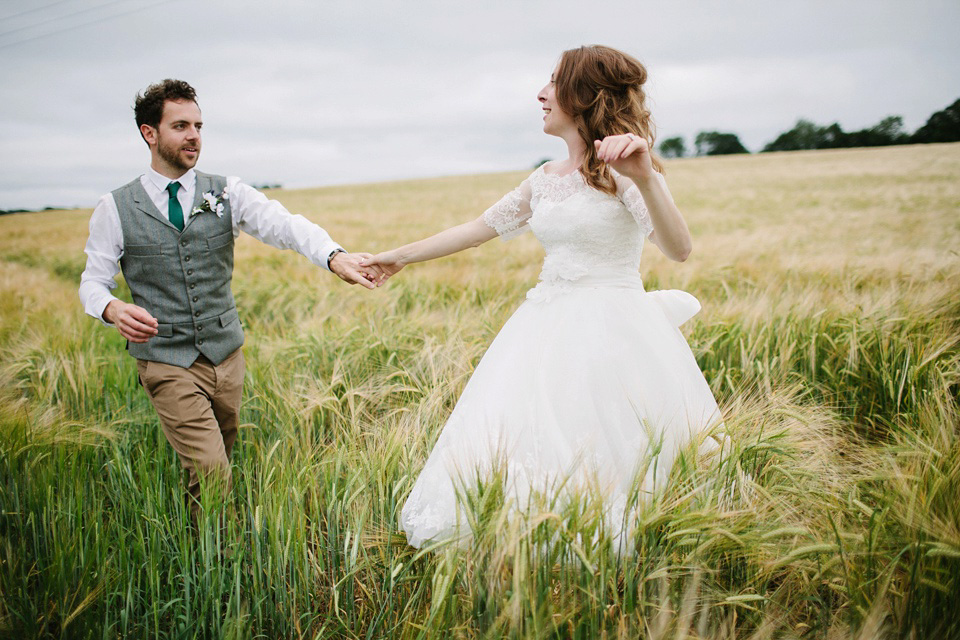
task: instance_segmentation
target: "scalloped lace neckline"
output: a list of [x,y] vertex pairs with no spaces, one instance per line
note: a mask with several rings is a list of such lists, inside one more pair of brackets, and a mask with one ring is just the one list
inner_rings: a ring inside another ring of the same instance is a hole
[[564,174],[549,173],[544,169],[544,165],[541,165],[539,168],[542,175],[549,177],[558,179],[562,179],[567,178],[574,175],[580,175],[579,167],[576,169],[568,173]]

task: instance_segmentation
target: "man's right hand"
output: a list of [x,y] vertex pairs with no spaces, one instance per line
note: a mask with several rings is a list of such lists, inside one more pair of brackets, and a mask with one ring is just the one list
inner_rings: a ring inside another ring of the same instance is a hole
[[158,321],[143,308],[133,304],[123,302],[119,300],[112,300],[103,311],[102,316],[105,321],[114,325],[122,336],[130,342],[139,343],[144,343],[157,334]]

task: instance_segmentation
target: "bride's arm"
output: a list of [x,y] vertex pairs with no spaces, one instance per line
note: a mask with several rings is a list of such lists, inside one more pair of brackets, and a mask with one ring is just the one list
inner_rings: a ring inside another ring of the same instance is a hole
[[377,255],[360,262],[361,266],[377,266],[383,271],[379,282],[394,274],[408,264],[438,258],[480,245],[499,235],[505,240],[529,229],[526,223],[532,214],[531,206],[532,190],[529,178],[507,194],[475,220],[449,228],[428,238]]
[[639,189],[651,220],[654,231],[651,238],[668,258],[681,262],[687,259],[692,249],[692,238],[681,213],[652,165],[648,143],[645,139],[628,134],[607,137],[602,141],[594,141],[598,157],[618,172],[631,180]]
[[660,180],[654,175],[647,178],[632,178],[633,183],[637,185],[645,203],[654,228],[651,239],[667,257],[675,261],[684,262],[692,250],[692,239],[688,228],[680,212]]
[[452,254],[470,248],[476,247],[497,236],[497,232],[487,224],[482,216],[474,220],[449,228],[430,237],[376,255],[361,262],[362,266],[378,265],[383,269],[387,276],[391,276],[408,264],[430,260]]

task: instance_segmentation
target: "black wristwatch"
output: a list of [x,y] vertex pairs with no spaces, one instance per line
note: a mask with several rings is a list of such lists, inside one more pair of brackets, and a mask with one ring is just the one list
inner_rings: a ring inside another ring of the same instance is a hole
[[339,253],[347,253],[343,248],[337,248],[329,253],[327,260],[327,265],[328,271],[330,268],[330,262],[335,255]]

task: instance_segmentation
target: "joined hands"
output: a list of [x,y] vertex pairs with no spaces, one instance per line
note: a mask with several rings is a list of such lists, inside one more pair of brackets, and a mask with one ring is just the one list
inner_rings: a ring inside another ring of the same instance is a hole
[[390,277],[394,275],[407,265],[399,257],[395,251],[386,251],[375,255],[365,254],[364,259],[360,262],[360,266],[370,269],[374,269],[380,274],[376,282],[376,286],[380,286]]
[[381,285],[391,274],[387,274],[375,263],[366,263],[365,261],[375,257],[369,253],[353,253],[339,252],[330,259],[329,266],[333,273],[349,284],[360,284],[369,289],[373,289]]

